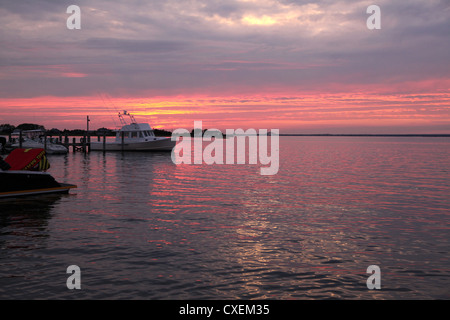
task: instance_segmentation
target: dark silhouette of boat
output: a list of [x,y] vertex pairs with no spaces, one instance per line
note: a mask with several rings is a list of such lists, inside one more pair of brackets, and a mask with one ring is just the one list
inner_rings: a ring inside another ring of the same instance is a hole
[[44,149],[25,149],[15,149],[4,159],[0,156],[0,198],[23,196],[52,193],[68,193],[70,189],[78,187],[75,185],[58,182],[46,171],[50,166],[46,157]]

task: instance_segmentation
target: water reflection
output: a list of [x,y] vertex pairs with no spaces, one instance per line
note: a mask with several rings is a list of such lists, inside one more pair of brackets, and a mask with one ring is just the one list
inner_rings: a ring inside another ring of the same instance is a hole
[[[450,143],[431,139],[410,141],[390,139],[283,137],[280,141],[280,171],[274,176],[261,176],[257,165],[173,165],[169,153],[111,153],[69,154],[52,162],[51,174],[60,181],[78,184],[77,190],[48,206],[47,218],[35,220],[30,228],[24,223],[15,223],[12,214],[2,221],[0,241],[12,243],[29,249],[26,255],[11,257],[12,248],[8,247],[2,257],[1,271],[10,275],[14,266],[31,273],[37,256],[44,262],[42,268],[57,274],[67,265],[76,264],[85,269],[83,297],[92,298],[204,299],[265,298],[285,299],[300,298],[395,298],[446,297],[445,284],[448,277],[448,245],[450,177],[447,166],[450,153]],[[366,289],[366,267],[375,263],[382,268],[384,291],[373,293]],[[24,241],[20,233],[45,234],[45,250],[35,249],[38,242]],[[50,275],[35,275],[34,289],[47,282],[59,285]],[[52,297],[66,297],[69,293],[51,289]],[[3,293],[21,284],[6,282]]]
[[1,248],[6,250],[11,249],[20,249],[29,250],[41,246],[45,246],[45,240],[50,236],[48,228],[49,222],[52,216],[53,209],[64,195],[56,194],[13,198],[0,200],[0,244]]

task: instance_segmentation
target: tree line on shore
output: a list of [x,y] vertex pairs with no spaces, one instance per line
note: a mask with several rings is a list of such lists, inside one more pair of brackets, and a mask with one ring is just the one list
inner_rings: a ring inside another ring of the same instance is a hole
[[[0,124],[0,135],[9,135],[16,131],[16,132],[30,130],[41,130],[45,131],[46,135],[51,136],[61,136],[59,135],[68,136],[86,136],[86,130],[79,129],[67,130],[69,129],[60,130],[56,128],[47,129],[42,125],[30,123],[23,123],[16,126],[9,124]],[[111,136],[115,136],[115,131],[107,128],[101,128],[89,131],[90,135],[95,135],[104,136],[102,135]],[[169,131],[161,129],[153,129],[156,136],[170,136],[172,133]]]
[[[62,130],[56,129],[58,128],[47,129],[42,125],[30,123],[23,123],[16,126],[9,124],[0,124],[0,135],[9,135],[16,131],[16,132],[30,130],[40,130],[44,131],[47,136],[86,136],[86,130],[80,129],[76,129],[70,130],[66,129]],[[116,131],[111,129],[105,128],[100,128],[96,130],[89,130],[90,135],[99,136],[116,136]],[[171,136],[173,132],[162,129],[153,129],[155,136],[162,136],[164,137]],[[199,129],[192,129],[191,136],[202,136],[207,129],[200,130],[198,133]]]

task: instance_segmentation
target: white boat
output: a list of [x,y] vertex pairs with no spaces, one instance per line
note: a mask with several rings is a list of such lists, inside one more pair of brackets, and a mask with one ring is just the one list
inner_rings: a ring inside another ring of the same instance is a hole
[[[137,123],[134,117],[125,110],[122,115],[119,112],[119,118],[122,124],[122,128],[116,131],[116,136],[114,142],[104,141],[106,142],[100,141],[95,142],[91,141],[90,146],[90,151],[171,151],[175,145],[177,141],[172,141],[170,137],[156,137],[152,129],[148,123]],[[123,116],[127,116],[131,119],[128,125]]]
[[19,142],[20,136],[20,132],[13,132],[12,136],[16,136],[16,142],[12,144],[12,148],[30,148],[37,149],[35,148],[41,149],[39,148],[45,149],[47,154],[64,154],[68,153],[68,148],[61,144],[55,143],[49,139],[45,140],[45,131],[39,129],[35,130],[26,130],[22,131],[22,143]]

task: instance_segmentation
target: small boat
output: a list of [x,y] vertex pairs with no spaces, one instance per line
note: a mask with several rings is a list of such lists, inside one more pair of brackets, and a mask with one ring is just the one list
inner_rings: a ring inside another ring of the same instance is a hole
[[[171,151],[176,144],[176,141],[172,141],[170,137],[156,137],[153,130],[148,123],[137,123],[133,115],[124,110],[123,114],[119,113],[119,118],[123,126],[121,129],[116,131],[116,136],[114,142],[100,141],[90,143],[90,151],[104,151]],[[124,118],[124,116],[128,116],[130,119],[129,125]]]
[[12,135],[13,139],[17,141],[10,146],[13,148],[32,148],[45,149],[47,154],[68,154],[68,148],[61,144],[56,143],[45,137],[45,131],[40,129],[35,130],[26,130],[22,131],[22,143],[19,142],[20,136],[20,132],[13,132]]
[[0,198],[15,197],[21,196],[42,194],[51,193],[68,193],[70,189],[78,187],[75,185],[57,182],[49,173],[45,172],[50,166],[45,155],[45,149],[30,149],[16,148],[4,159],[0,156]]

